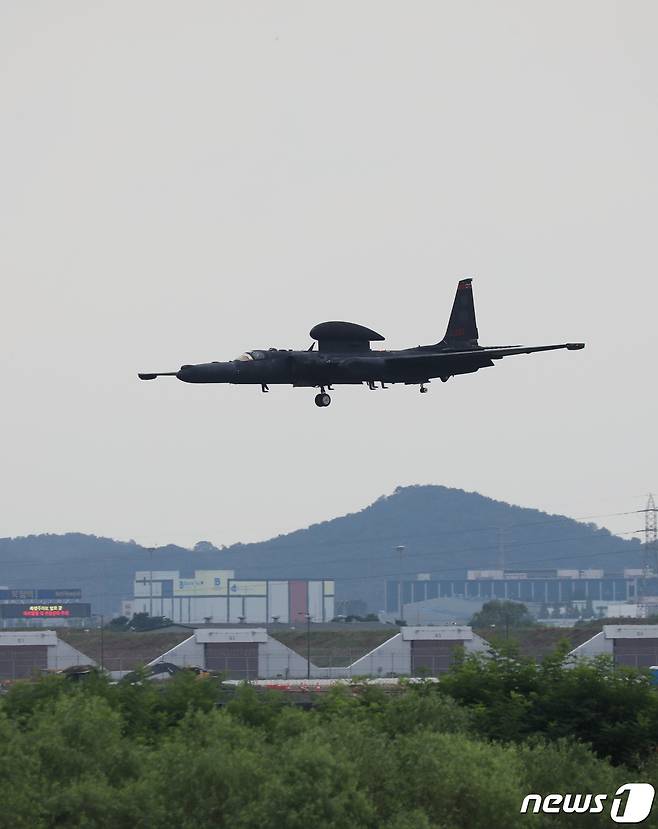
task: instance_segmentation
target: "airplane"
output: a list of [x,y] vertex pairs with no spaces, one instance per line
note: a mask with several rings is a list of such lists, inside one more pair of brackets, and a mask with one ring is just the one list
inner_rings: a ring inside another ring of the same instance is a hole
[[370,342],[384,341],[383,336],[365,326],[343,321],[322,322],[311,329],[310,336],[314,341],[308,350],[301,351],[271,348],[246,352],[233,361],[185,365],[175,372],[138,373],[141,380],[151,380],[161,376],[173,376],[187,383],[223,383],[260,385],[263,392],[267,392],[272,384],[290,384],[295,387],[320,388],[314,403],[319,407],[329,407],[331,398],[327,391],[339,384],[367,384],[370,389],[387,388],[387,384],[419,385],[421,393],[425,393],[432,377],[444,382],[457,375],[474,373],[482,368],[494,366],[494,362],[508,356],[561,349],[574,350],[584,349],[584,343],[571,343],[530,346],[503,346],[483,347],[479,345],[472,289],[472,279],[459,280],[446,334],[439,343],[398,350],[371,350]]

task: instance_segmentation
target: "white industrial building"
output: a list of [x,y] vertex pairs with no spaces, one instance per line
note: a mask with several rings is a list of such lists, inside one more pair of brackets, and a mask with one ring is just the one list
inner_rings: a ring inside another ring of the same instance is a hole
[[455,623],[464,625],[468,623],[474,614],[480,611],[484,603],[482,599],[456,598],[449,597],[428,599],[404,604],[398,612],[394,613],[383,612],[379,614],[380,620],[393,623],[399,619],[404,620],[408,626],[435,626]]
[[0,632],[0,680],[26,678],[47,670],[61,670],[78,665],[95,665],[95,661],[58,638],[55,631]]
[[149,663],[169,662],[182,667],[198,667],[226,673],[229,678],[250,680],[272,678],[296,679],[310,677],[314,679],[347,678],[354,676],[369,676],[373,677],[439,675],[448,671],[462,649],[468,653],[490,653],[489,644],[466,626],[407,627],[349,666],[328,668],[315,666],[311,661],[310,670],[306,659],[271,636],[262,628],[244,628],[198,629],[187,639]]
[[219,623],[239,623],[260,624],[273,622],[292,623],[304,621],[309,614],[312,622],[328,622],[334,618],[334,580],[254,580],[236,579],[233,570],[200,570],[190,578],[181,578],[178,571],[139,571],[135,573],[133,600],[123,603],[123,615],[131,616],[135,613],[145,612],[152,616],[164,616],[175,622],[186,624]]
[[569,656],[576,660],[580,658],[592,658],[602,655],[606,655],[613,658],[615,665],[620,665],[638,668],[648,667],[658,665],[658,625],[605,625],[601,631],[570,652]]

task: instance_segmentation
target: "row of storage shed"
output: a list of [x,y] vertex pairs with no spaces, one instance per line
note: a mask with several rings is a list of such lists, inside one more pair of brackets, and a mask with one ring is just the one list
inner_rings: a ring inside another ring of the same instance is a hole
[[[405,676],[439,676],[449,670],[461,647],[467,653],[488,653],[491,646],[468,626],[407,626],[368,653],[344,667],[325,667],[317,666],[269,635],[265,628],[202,628],[193,631],[188,638],[155,659],[149,664],[168,663],[181,667],[195,667],[227,674],[229,678],[238,680],[273,679],[327,679],[356,676],[384,677]],[[53,631],[0,632],[0,680],[23,678],[47,671],[62,670],[78,665],[93,665],[94,661],[59,638],[54,630]],[[610,625],[571,652],[573,659],[593,657],[604,654],[613,658],[615,664],[646,668],[658,665],[658,625]]]

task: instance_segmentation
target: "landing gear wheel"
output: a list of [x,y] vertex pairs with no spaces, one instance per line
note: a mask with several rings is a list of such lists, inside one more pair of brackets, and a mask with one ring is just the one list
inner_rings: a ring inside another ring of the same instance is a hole
[[450,378],[450,376],[441,376],[440,378],[443,383],[447,382]]
[[428,392],[428,390],[423,383],[420,386],[420,393],[423,394]]
[[320,407],[324,407],[329,406],[331,402],[331,398],[329,394],[323,392],[316,395],[315,398],[315,402],[316,406]]

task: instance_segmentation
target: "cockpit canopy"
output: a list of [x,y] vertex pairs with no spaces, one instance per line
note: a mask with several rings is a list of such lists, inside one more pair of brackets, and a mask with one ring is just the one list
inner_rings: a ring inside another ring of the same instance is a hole
[[255,350],[255,351],[246,352],[242,354],[236,358],[236,362],[243,362],[255,360],[263,359],[265,356],[264,352]]

